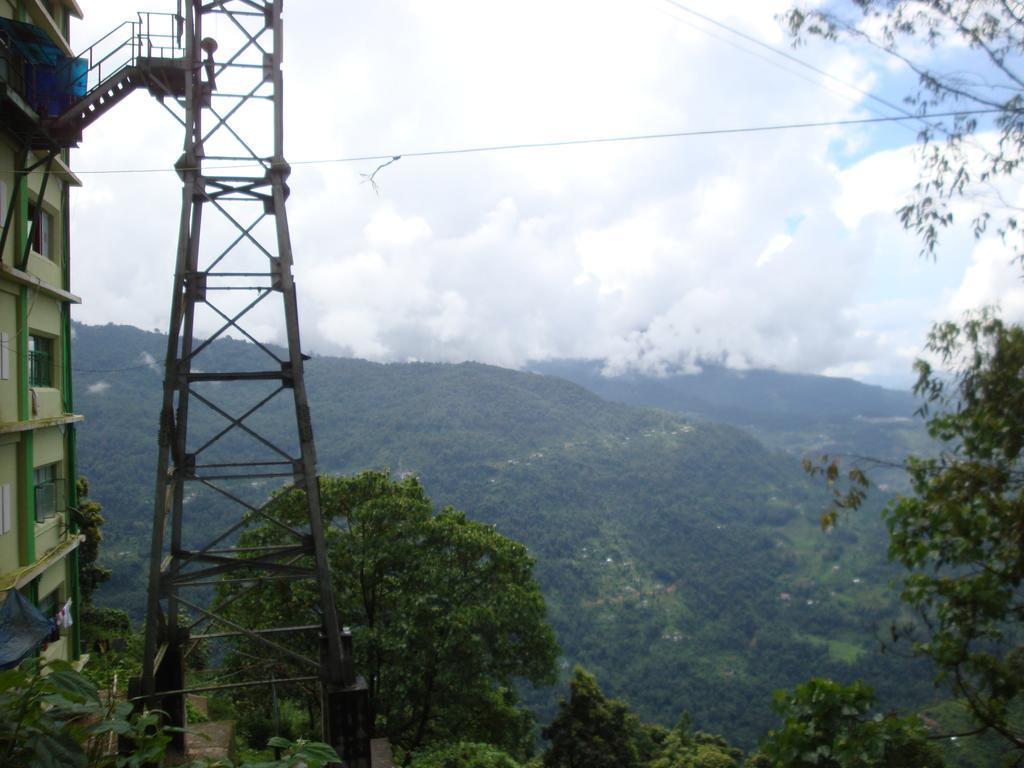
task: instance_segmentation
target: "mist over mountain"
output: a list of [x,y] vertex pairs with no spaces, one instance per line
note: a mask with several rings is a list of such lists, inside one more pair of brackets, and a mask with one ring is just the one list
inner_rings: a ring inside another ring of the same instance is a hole
[[701,362],[697,372],[655,376],[629,372],[614,376],[605,375],[602,361],[558,360],[530,363],[529,369],[578,383],[609,400],[696,414],[733,424],[766,427],[800,427],[843,418],[861,418],[870,420],[911,419],[917,402],[911,393],[865,384],[852,379],[790,373],[763,369],[733,370],[717,363]]
[[556,360],[530,363],[530,370],[575,382],[608,400],[636,406],[665,409],[695,418],[726,423],[746,430],[770,446],[796,453],[845,453],[897,461],[909,451],[928,451],[929,443],[921,421],[915,416],[920,402],[911,392],[884,388],[851,379],[759,369],[734,370],[714,362],[701,362],[697,372],[654,376],[631,372],[606,376],[603,361]]

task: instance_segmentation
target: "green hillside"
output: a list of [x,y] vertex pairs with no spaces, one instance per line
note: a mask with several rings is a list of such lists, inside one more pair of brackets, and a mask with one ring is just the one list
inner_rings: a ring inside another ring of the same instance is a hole
[[[844,679],[863,677],[878,688],[884,703],[922,702],[932,694],[926,671],[876,653],[877,639],[896,609],[876,507],[829,536],[821,533],[817,520],[825,500],[822,490],[806,480],[794,456],[772,450],[733,427],[607,402],[579,386],[557,378],[475,364],[377,364],[317,356],[306,365],[321,472],[351,472],[372,466],[419,474],[436,504],[452,504],[525,543],[538,560],[537,570],[568,669],[578,662],[595,671],[608,694],[625,698],[646,718],[672,724],[686,708],[696,724],[747,747],[773,723],[769,693],[818,673]],[[163,359],[166,337],[123,326],[77,326],[75,335],[76,409],[88,416],[79,434],[80,466],[107,512],[105,558],[116,574],[98,598],[141,615],[144,587],[143,557],[148,550],[161,372],[148,362]],[[220,364],[243,366],[254,346],[225,340],[210,350]],[[545,721],[554,709],[551,691],[531,701]],[[291,427],[286,401],[262,417]],[[214,428],[216,417],[196,412],[195,432]]]

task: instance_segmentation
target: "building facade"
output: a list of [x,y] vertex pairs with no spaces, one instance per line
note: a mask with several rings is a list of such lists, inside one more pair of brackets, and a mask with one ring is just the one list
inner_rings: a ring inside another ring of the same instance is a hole
[[78,534],[73,513],[76,503],[75,427],[82,417],[74,413],[71,382],[70,309],[78,300],[70,290],[70,189],[80,183],[69,167],[69,150],[47,148],[38,131],[51,106],[43,95],[45,78],[53,76],[53,61],[70,59],[69,29],[72,16],[82,18],[77,0],[0,0],[0,222],[3,226],[0,257],[0,602],[16,589],[53,622],[54,631],[32,651],[50,659],[79,660]]

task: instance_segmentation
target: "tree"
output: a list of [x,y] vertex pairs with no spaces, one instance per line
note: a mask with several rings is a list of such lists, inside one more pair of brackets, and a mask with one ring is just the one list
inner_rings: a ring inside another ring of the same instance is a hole
[[[883,510],[889,533],[889,558],[907,569],[900,599],[913,610],[915,620],[892,626],[893,639],[911,641],[914,652],[933,661],[937,681],[943,683],[966,710],[973,724],[959,736],[994,733],[1024,761],[1024,456],[1024,326],[1005,324],[988,310],[968,315],[962,323],[944,322],[933,327],[926,348],[939,362],[938,369],[923,359],[914,364],[919,376],[913,391],[922,398],[928,433],[944,448],[937,457],[908,456],[904,463],[914,494],[899,497]],[[870,486],[866,474],[856,466],[846,475],[849,487],[835,490],[834,509],[822,518],[828,524],[838,523],[840,511],[858,508]],[[823,473],[833,485],[841,480],[837,459],[822,467],[808,464],[812,473]]]
[[578,665],[570,682],[569,697],[560,701],[558,714],[541,734],[550,741],[550,748],[545,752],[543,760],[545,768],[639,768],[641,758],[637,743],[642,727],[639,720],[622,701],[605,697],[595,677]]
[[[532,716],[520,706],[513,682],[522,678],[538,685],[553,682],[557,648],[527,549],[448,506],[435,514],[422,486],[414,476],[394,482],[387,472],[365,472],[352,477],[321,477],[321,500],[338,609],[343,624],[353,628],[357,669],[366,676],[370,693],[370,708],[378,733],[411,752],[431,743],[479,741],[497,745],[518,757],[531,751]],[[270,581],[239,598],[236,585],[226,584],[219,589],[219,599],[231,616],[299,616],[313,600],[302,600],[295,583]],[[270,514],[290,524],[300,521],[306,508],[299,491],[289,488],[276,496]],[[279,542],[284,538],[277,526],[266,523],[249,528],[241,537],[241,546]],[[239,666],[247,663],[248,641],[238,641],[234,657]],[[277,659],[278,676],[288,676],[288,661]]]
[[[980,311],[960,322],[936,324],[928,338],[927,351],[940,361],[940,370],[918,360],[915,392],[924,398],[928,432],[945,446],[937,458],[908,457],[904,463],[915,492],[892,503],[885,512],[890,534],[889,556],[908,570],[901,597],[916,613],[916,623],[892,629],[894,638],[910,638],[915,652],[934,661],[938,677],[966,707],[974,723],[970,733],[996,733],[1024,760],[1024,656],[1021,587],[1024,570],[1024,509],[1021,498],[1021,443],[1024,432],[1024,328],[1003,323],[990,312]],[[994,194],[996,206],[979,206],[973,222],[975,237],[984,235],[992,218],[1017,261],[1024,263],[1018,208],[1007,203],[1006,185],[1014,180],[1024,155],[1024,5],[1007,0],[852,0],[855,18],[843,18],[834,11],[792,9],[785,17],[796,41],[813,34],[832,41],[843,37],[864,41],[903,61],[918,76],[919,90],[906,100],[922,114],[939,106],[956,112],[948,125],[929,119],[920,135],[923,145],[923,173],[912,200],[899,211],[902,224],[922,237],[922,252],[935,256],[941,230],[953,223],[952,202],[985,189]],[[949,75],[920,64],[907,48],[924,44],[934,49],[947,42],[956,43],[975,63]],[[850,488],[836,492],[836,509],[823,517],[824,523],[836,523],[841,510],[859,507],[868,486],[867,477],[856,466],[846,475]],[[985,126],[976,110],[988,111],[998,140],[985,145],[976,134]],[[807,465],[834,484],[841,478],[836,461],[824,467]]]
[[79,583],[82,602],[90,606],[92,594],[99,585],[110,578],[111,570],[97,564],[100,546],[103,538],[101,528],[105,521],[102,515],[102,507],[99,502],[87,498],[89,490],[88,480],[81,476],[77,481],[78,506],[72,509],[72,518],[83,538],[79,548]]
[[690,732],[690,715],[685,712],[673,729],[644,723],[620,700],[607,698],[602,692],[595,676],[577,665],[570,683],[569,697],[560,701],[559,710],[549,726],[543,730],[543,736],[552,743],[543,756],[543,766],[549,768],[739,768],[743,757],[742,751],[732,747],[721,737],[701,731]]
[[[1024,6],[1014,0],[851,0],[854,16],[847,19],[834,10],[793,9],[783,15],[796,43],[811,35],[834,41],[841,37],[867,43],[902,61],[918,76],[919,90],[905,99],[916,114],[949,111],[956,112],[948,121],[930,117],[922,121],[923,169],[912,200],[898,211],[903,225],[921,238],[923,254],[935,257],[941,231],[955,222],[951,202],[984,194],[988,204],[974,214],[973,227],[976,238],[985,233],[994,217],[998,233],[1009,243],[1017,260],[1024,259],[1024,242],[1019,223],[1020,209],[998,184],[1015,177],[1024,154],[1024,72],[1019,58],[1024,49]],[[913,49],[926,45],[934,49],[950,41],[963,47],[974,59],[969,66],[958,65],[956,72],[944,73],[918,62]],[[985,116],[990,117],[998,139],[988,144],[977,139],[978,129],[989,126]]]
[[503,751],[492,745],[475,742],[460,742],[455,744],[443,744],[414,755],[407,768],[523,768],[522,764]]
[[743,755],[741,750],[730,747],[723,737],[699,731],[691,734],[689,717],[685,715],[680,721],[668,734],[658,749],[657,756],[647,763],[647,768],[736,768],[740,766]]
[[1024,619],[1024,462],[1021,455],[1024,438],[1024,329],[983,312],[969,317],[962,325],[946,322],[934,327],[927,348],[941,360],[943,370],[936,371],[925,360],[917,363],[919,377],[915,390],[935,412],[928,419],[929,434],[947,447],[939,458],[908,458],[907,465],[914,492],[889,507],[886,514],[890,535],[889,555],[909,570],[901,598],[917,612],[921,622],[909,631],[916,652],[931,659],[956,696],[966,704],[976,724],[976,732],[994,731],[1010,742],[1024,759],[1024,635],[1021,630]]
[[894,715],[871,714],[875,694],[861,682],[846,686],[829,680],[815,678],[796,687],[793,693],[777,692],[773,706],[784,719],[779,731],[771,731],[760,747],[769,765],[779,768],[941,768],[943,763],[937,751],[927,740],[920,722],[915,718],[901,718]]
[[86,666],[86,676],[102,687],[109,686],[114,675],[124,679],[138,673],[138,653],[129,654],[110,648],[130,641],[132,633],[131,624],[128,614],[124,609],[94,605],[92,596],[96,589],[111,577],[111,570],[98,564],[103,535],[102,528],[105,522],[101,503],[88,498],[89,482],[83,475],[76,481],[78,505],[70,508],[71,518],[81,538],[78,554],[79,583],[81,602],[79,617],[82,641],[96,652],[90,664]]

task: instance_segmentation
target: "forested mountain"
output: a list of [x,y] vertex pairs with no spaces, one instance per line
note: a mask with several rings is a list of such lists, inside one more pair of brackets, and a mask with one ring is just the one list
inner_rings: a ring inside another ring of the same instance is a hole
[[[876,507],[827,536],[817,520],[826,501],[824,491],[806,479],[793,455],[771,449],[734,427],[608,402],[568,380],[475,364],[381,364],[317,356],[306,365],[321,472],[347,473],[374,466],[418,474],[436,504],[452,504],[529,546],[568,668],[578,662],[595,671],[609,694],[624,697],[646,718],[672,724],[687,709],[696,724],[747,747],[771,725],[770,692],[820,673],[842,679],[863,677],[879,689],[883,703],[922,702],[932,693],[926,671],[877,653],[875,634],[897,611]],[[157,427],[165,337],[127,326],[75,326],[76,409],[88,418],[79,433],[80,471],[91,479],[92,495],[104,504],[107,521],[104,559],[116,575],[97,598],[141,615],[152,508]],[[212,350],[220,362],[243,367],[255,346],[224,339]],[[284,401],[260,417],[293,428]],[[553,694],[533,700],[545,722],[553,711]],[[196,429],[218,417],[196,413]]]

